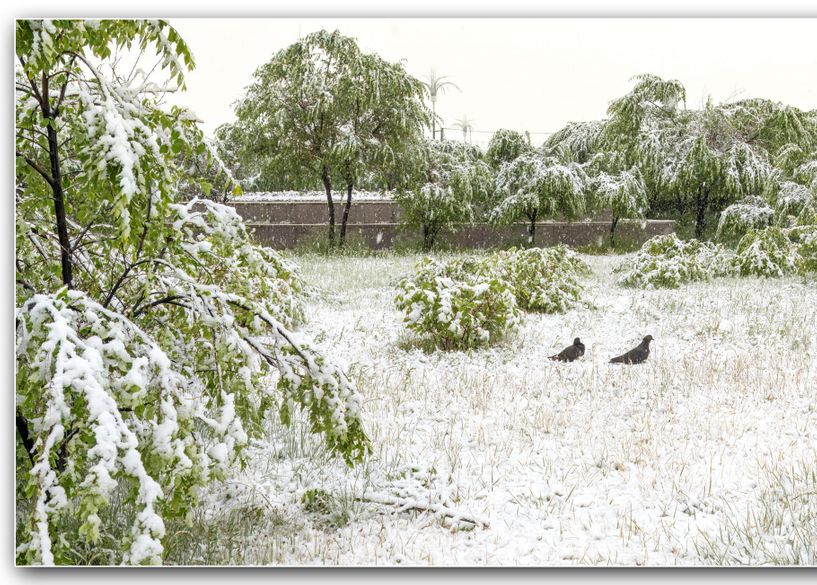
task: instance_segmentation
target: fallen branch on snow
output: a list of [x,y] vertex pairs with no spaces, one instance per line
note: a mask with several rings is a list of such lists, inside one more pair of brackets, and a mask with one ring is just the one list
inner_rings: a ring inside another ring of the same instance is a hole
[[411,510],[426,511],[449,518],[453,523],[460,522],[465,522],[488,529],[490,525],[487,519],[461,512],[438,503],[425,502],[407,498],[401,498],[377,494],[364,494],[362,497],[356,498],[358,501],[393,506],[397,508],[394,512],[399,513]]

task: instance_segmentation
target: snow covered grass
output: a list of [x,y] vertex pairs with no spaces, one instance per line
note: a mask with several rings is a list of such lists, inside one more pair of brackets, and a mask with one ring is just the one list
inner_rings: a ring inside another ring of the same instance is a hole
[[[210,490],[190,525],[170,524],[167,530],[168,562],[187,563],[321,565],[661,565],[817,563],[817,359],[816,286],[793,276],[779,279],[731,278],[687,284],[678,289],[636,290],[616,286],[612,270],[619,257],[585,257],[593,273],[581,278],[592,306],[580,305],[561,315],[526,314],[518,331],[496,347],[462,352],[429,352],[412,343],[392,302],[398,280],[412,271],[418,256],[388,256],[363,258],[299,257],[304,279],[314,292],[307,305],[308,331],[345,366],[364,398],[363,410],[374,453],[354,470],[331,456],[300,420],[291,430],[271,421],[268,440],[252,444],[252,463]],[[641,366],[613,366],[608,359],[634,346],[646,333],[654,336],[650,359]],[[584,358],[569,365],[546,360],[579,335],[588,348]]]

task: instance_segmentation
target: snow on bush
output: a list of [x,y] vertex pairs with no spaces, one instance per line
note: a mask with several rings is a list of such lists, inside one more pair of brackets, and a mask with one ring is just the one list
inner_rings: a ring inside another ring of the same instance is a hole
[[622,273],[618,281],[624,286],[649,289],[656,288],[677,288],[682,283],[706,280],[714,276],[720,276],[729,272],[728,254],[714,244],[695,240],[683,241],[674,234],[653,237],[647,241],[635,255],[619,264],[614,271]]
[[786,230],[786,235],[797,247],[797,251],[799,258],[798,270],[802,273],[817,272],[817,224],[798,226]]
[[812,192],[806,187],[797,183],[787,181],[781,183],[775,202],[774,210],[776,219],[778,224],[784,225],[792,223],[815,198]]
[[781,277],[796,272],[800,261],[797,245],[790,240],[782,229],[775,227],[771,227],[763,230],[751,230],[740,240],[734,260],[735,267],[741,276],[752,276]]
[[418,264],[416,273],[400,281],[395,299],[396,307],[405,314],[404,324],[410,330],[433,339],[436,345],[444,349],[463,349],[481,346],[495,342],[515,327],[519,320],[519,311],[512,286],[503,277],[491,258],[485,259],[467,258],[441,262],[425,256]]
[[[361,398],[343,370],[306,336],[293,330],[303,320],[302,283],[295,268],[276,253],[254,244],[235,209],[208,201],[182,203],[178,188],[188,178],[183,160],[208,155],[204,136],[187,110],[161,108],[161,87],[147,81],[144,73],[107,78],[94,64],[108,59],[112,47],[153,46],[176,85],[184,82],[179,59],[192,64],[192,57],[178,33],[164,21],[101,20],[88,27],[81,21],[16,21],[16,46],[21,61],[16,70],[16,275],[15,344],[16,472],[23,488],[17,494],[17,561],[22,564],[71,564],[83,558],[79,549],[115,541],[111,560],[131,564],[154,564],[163,561],[166,520],[188,518],[203,485],[225,478],[233,462],[244,463],[249,442],[267,435],[270,417],[279,416],[287,424],[295,408],[303,409],[313,432],[322,434],[327,447],[351,466],[371,449],[361,421]],[[134,517],[125,535],[119,532],[132,511]],[[41,78],[55,80],[34,91]],[[117,512],[99,513],[115,503]]]
[[762,197],[751,196],[727,207],[721,214],[716,234],[717,239],[726,243],[735,244],[751,229],[761,229],[771,225],[774,218],[774,211]]
[[563,313],[579,303],[583,288],[577,276],[589,273],[589,267],[572,250],[562,245],[550,248],[535,248],[497,253],[497,263],[505,273],[513,288],[518,304],[523,310],[548,313]]

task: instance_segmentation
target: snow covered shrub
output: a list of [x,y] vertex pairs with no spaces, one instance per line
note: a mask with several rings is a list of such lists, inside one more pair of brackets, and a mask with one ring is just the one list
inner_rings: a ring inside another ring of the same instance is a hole
[[646,242],[633,258],[623,261],[614,271],[622,273],[618,282],[624,286],[640,288],[676,288],[682,283],[705,280],[727,271],[724,253],[713,244],[700,242],[696,240],[682,241],[674,234],[653,237]]
[[444,263],[425,256],[418,264],[416,273],[400,281],[395,301],[397,308],[405,314],[404,323],[407,328],[419,334],[429,336],[442,349],[463,349],[476,347],[495,342],[518,324],[519,312],[512,287],[504,278],[491,259],[481,259],[470,258],[454,260]]
[[762,230],[750,230],[739,242],[734,262],[736,269],[741,276],[752,276],[781,277],[795,272],[800,261],[796,246],[779,227],[772,227]]
[[720,241],[733,245],[737,244],[744,235],[751,229],[762,229],[771,225],[774,217],[774,211],[762,197],[751,196],[745,198],[738,202],[727,207],[721,214],[715,237]]
[[817,272],[817,224],[797,226],[785,230],[787,237],[794,243],[797,248],[798,257],[798,271],[802,273]]
[[[185,160],[208,153],[203,134],[189,111],[175,107],[166,112],[161,106],[162,87],[180,84],[193,59],[177,32],[161,20],[16,21],[16,45],[20,62],[16,70],[16,307],[15,311],[17,475],[24,487],[17,494],[17,562],[28,564],[77,563],[79,545],[115,542],[120,548],[112,561],[133,564],[160,563],[164,556],[165,521],[189,517],[201,486],[226,477],[232,462],[244,463],[245,446],[266,434],[269,417],[278,415],[287,423],[296,407],[304,410],[313,431],[322,433],[330,450],[351,464],[361,460],[370,447],[361,422],[361,398],[343,371],[305,336],[292,330],[303,318],[301,281],[293,267],[276,253],[255,245],[234,209],[209,201],[181,202],[177,187],[187,178]],[[94,63],[107,61],[112,46],[144,49],[150,44],[169,79],[151,83],[140,70],[129,79],[116,75],[109,78]],[[121,514],[100,514],[115,501]]]
[[497,253],[497,264],[505,274],[514,291],[518,305],[524,310],[548,313],[564,313],[579,302],[583,287],[578,281],[578,275],[589,273],[589,268],[572,250],[562,245],[551,248],[536,248],[503,252]]
[[778,225],[790,225],[815,199],[814,194],[805,186],[792,182],[787,181],[780,185],[775,203],[774,213]]

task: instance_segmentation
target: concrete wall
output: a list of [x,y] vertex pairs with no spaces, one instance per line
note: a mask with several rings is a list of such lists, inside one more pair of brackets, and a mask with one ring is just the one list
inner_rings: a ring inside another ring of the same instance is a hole
[[[458,226],[455,232],[448,231],[441,233],[437,240],[442,244],[456,248],[485,248],[523,245],[527,240],[527,225],[523,224],[495,227],[483,224],[468,224]],[[579,223],[550,222],[537,224],[535,238],[536,246],[550,246],[561,243],[574,247],[603,244],[609,236],[610,225],[606,222],[583,222]],[[249,228],[261,244],[278,249],[293,248],[300,244],[325,240],[328,232],[327,224],[248,224]],[[347,237],[350,243],[360,243],[371,249],[385,249],[396,245],[407,246],[412,245],[419,246],[422,240],[420,231],[395,224],[350,224],[347,229]],[[640,222],[626,222],[622,219],[617,228],[616,233],[619,240],[632,240],[640,243],[654,236],[668,234],[674,232],[674,222],[665,220],[650,220],[644,225]]]
[[[279,249],[289,249],[304,244],[325,241],[328,233],[326,203],[322,201],[237,201],[232,203],[260,244]],[[401,225],[402,211],[398,204],[388,201],[353,201],[350,213],[347,234],[350,243],[363,245],[372,249],[383,249],[395,246],[419,246],[422,240],[420,230]],[[610,215],[609,210],[586,220],[574,222],[554,221],[537,223],[534,245],[549,246],[561,243],[574,247],[601,244],[609,237]],[[463,224],[439,234],[438,241],[443,245],[456,248],[485,248],[523,245],[527,240],[527,223],[518,223],[499,227],[483,224]],[[618,239],[642,242],[656,235],[668,234],[674,232],[674,222],[665,220],[633,221],[621,220],[616,231]],[[336,229],[339,230],[342,207],[336,206]]]

